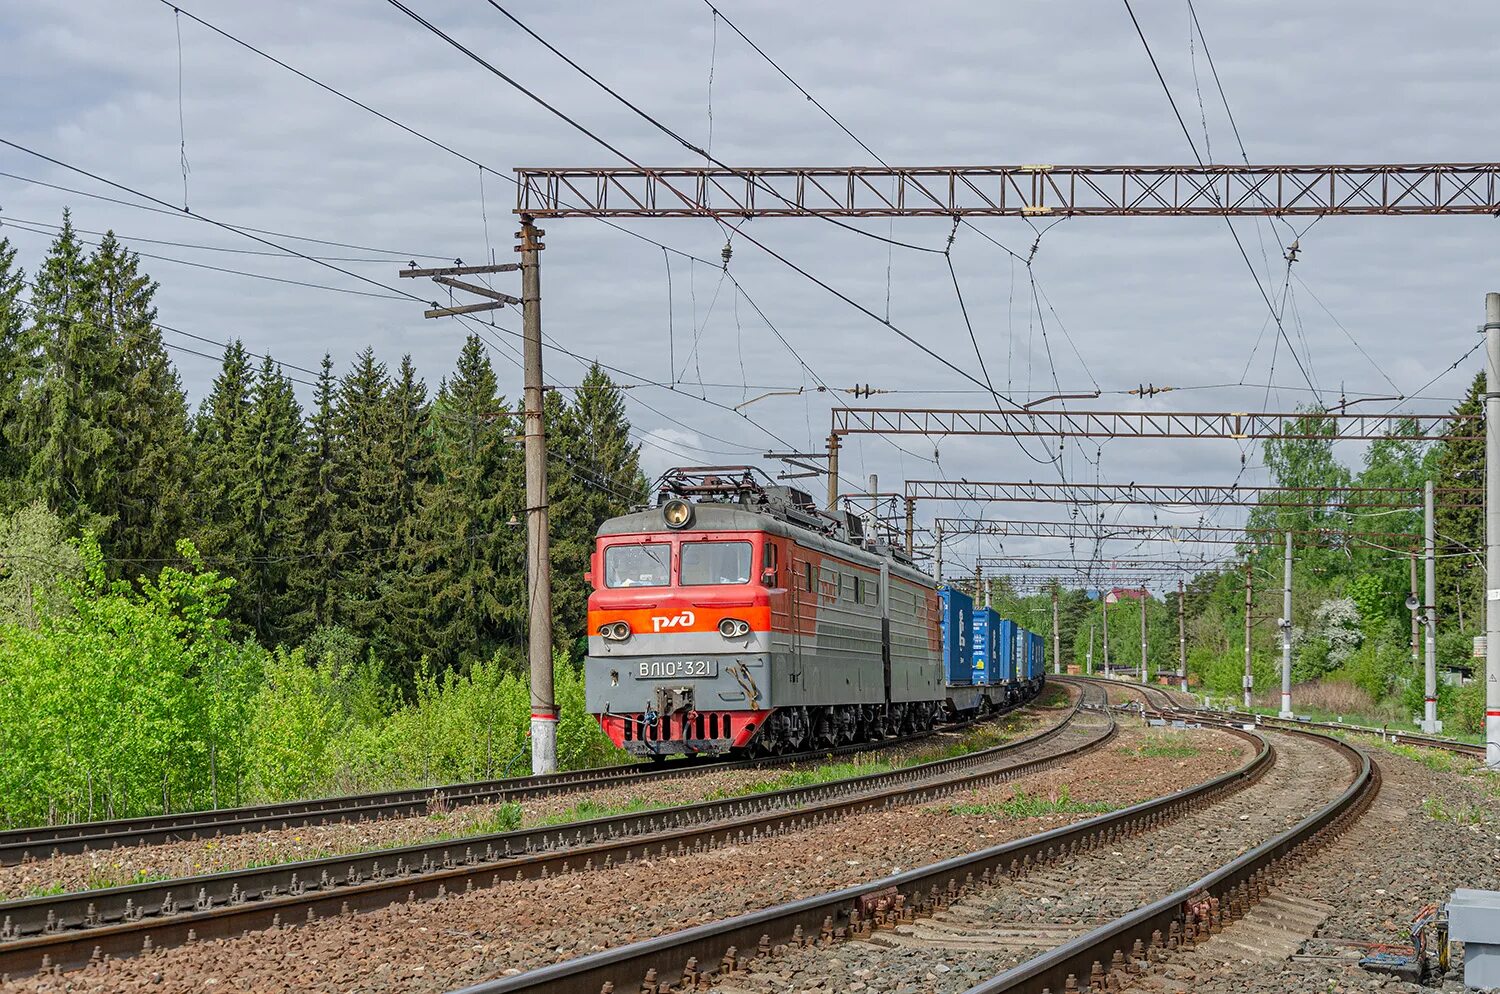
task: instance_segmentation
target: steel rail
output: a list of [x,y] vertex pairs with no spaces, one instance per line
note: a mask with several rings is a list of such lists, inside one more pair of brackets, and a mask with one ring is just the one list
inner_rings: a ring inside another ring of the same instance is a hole
[[[1352,783],[1332,802],[1300,821],[1297,825],[1182,888],[970,988],[965,994],[1042,994],[1049,991],[1085,991],[1096,994],[1115,989],[1128,977],[1151,967],[1174,939],[1192,946],[1248,912],[1255,901],[1265,896],[1270,882],[1282,878],[1307,855],[1307,847],[1331,839],[1363,812],[1379,790],[1379,772],[1367,753],[1350,744],[1318,732],[1301,729],[1281,729],[1286,733],[1322,740],[1347,755],[1356,772]],[[1211,908],[1207,918],[1199,919],[1191,909],[1206,904]]]
[[[1162,687],[1124,684],[1118,681],[1105,681],[1109,685],[1116,685],[1144,693],[1148,698],[1154,693],[1167,702],[1166,710],[1180,714],[1185,713],[1202,720],[1228,720],[1253,723],[1263,728],[1292,731],[1310,729],[1340,734],[1357,734],[1377,737],[1394,745],[1407,745],[1441,750],[1478,759],[1485,758],[1485,746],[1440,736],[1337,722],[1327,722],[1296,718],[1286,719],[1235,709],[1220,710],[1199,708],[1184,708],[1174,702]],[[1070,675],[1055,678],[1067,681],[1096,681],[1100,678]]]
[[777,945],[825,943],[941,907],[999,873],[1018,875],[1071,851],[1096,847],[1130,833],[1163,824],[1252,783],[1275,761],[1271,745],[1257,733],[1228,729],[1260,747],[1254,757],[1243,766],[1197,786],[1095,818],[844,889],[818,895],[464,988],[457,994],[511,994],[546,991],[550,994],[598,994],[603,990],[669,990],[681,981],[682,989],[691,989],[701,976],[732,972],[751,956],[768,956]]
[[[1102,734],[1044,756],[1000,766],[994,764],[1027,747],[1045,745],[1072,729],[1085,704],[1083,692],[1061,722],[1028,737],[984,750],[892,771],[719,801],[708,801],[639,813],[285,864],[0,903],[0,971],[17,973],[82,964],[102,954],[118,955],[327,915],[384,907],[399,901],[442,897],[459,889],[498,884],[502,878],[534,878],[648,857],[728,844],[817,824],[854,812],[930,798],[957,788],[1016,777],[1103,743],[1115,733],[1112,718]],[[462,858],[452,855],[462,845]]]
[[[434,809],[507,802],[575,790],[620,786],[711,771],[771,767],[881,749],[916,740],[930,733],[925,732],[876,742],[859,743],[788,755],[714,761],[688,757],[669,759],[653,765],[634,764],[507,778],[163,815],[0,830],[0,866],[14,865],[32,858],[109,849],[116,846],[150,845],[270,830],[423,815]],[[1013,712],[1022,702],[981,718],[944,724],[934,731],[952,731]]]

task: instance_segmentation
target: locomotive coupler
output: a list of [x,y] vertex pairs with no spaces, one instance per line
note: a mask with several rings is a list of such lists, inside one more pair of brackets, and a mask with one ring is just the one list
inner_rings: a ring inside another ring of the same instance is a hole
[[658,687],[655,691],[655,701],[654,708],[661,716],[668,717],[679,712],[691,712],[694,708],[694,689],[690,687]]

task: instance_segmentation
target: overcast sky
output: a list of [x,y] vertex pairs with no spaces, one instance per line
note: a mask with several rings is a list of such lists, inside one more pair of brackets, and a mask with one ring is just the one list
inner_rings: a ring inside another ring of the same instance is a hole
[[[406,262],[513,260],[514,166],[624,164],[380,0],[253,4],[192,0],[183,9],[493,169],[481,170],[320,89],[153,0],[34,4],[0,0],[0,136],[172,203],[186,203],[204,217],[361,248],[265,236],[382,283],[389,291],[293,257],[197,220],[108,203],[85,193],[143,202],[67,169],[0,147],[0,228],[34,269],[65,206],[84,231],[112,229],[141,253],[320,285],[307,287],[146,258],[184,384],[196,404],[214,374],[217,348],[177,332],[227,340],[313,370],[326,350],[341,371],[367,343],[392,367],[409,352],[433,390],[452,365],[466,326],[424,319],[395,271]],[[1122,3],[724,3],[722,11],[880,156],[892,164],[1185,163],[1193,157]],[[1041,237],[1030,270],[968,228],[959,228],[951,255],[991,378],[1013,397],[1102,389],[1077,409],[1288,410],[1314,394],[1272,329],[1261,293],[1221,219],[1068,219]],[[679,384],[632,388],[629,409],[652,473],[672,464],[752,461],[767,448],[822,446],[832,397],[779,393],[817,385],[721,272],[722,229],[700,219],[627,222],[632,229],[704,261],[669,256],[656,247],[587,219],[545,224],[544,331],[559,346],[628,371],[621,379]],[[1500,67],[1491,55],[1500,9],[1483,4],[1328,3],[1199,1],[1198,15],[1247,155],[1255,163],[1486,161],[1498,158]],[[1412,394],[1475,345],[1484,291],[1500,289],[1496,218],[1440,217],[1305,219],[1235,223],[1264,285],[1278,299],[1287,276],[1282,249],[1301,234],[1285,325],[1320,396]],[[653,3],[507,3],[536,32],[663,122],[735,166],[875,163],[699,0]],[[728,268],[822,382],[895,391],[877,403],[988,407],[988,396],[884,327],[741,239]],[[969,371],[978,367],[943,256],[894,246],[818,221],[754,220],[755,237]],[[409,0],[420,13],[631,157],[655,165],[693,164],[687,151],[616,103],[482,0]],[[885,490],[908,478],[1059,479],[1006,439],[850,439],[843,466],[847,490],[877,472]],[[1184,0],[1135,0],[1142,25],[1198,147],[1219,163],[1242,155]],[[1243,451],[1235,442],[1114,443],[1068,447],[1061,468],[1066,480],[1203,484],[1234,481]],[[519,393],[517,315],[503,310],[487,336],[506,394]],[[1410,410],[1447,410],[1479,366],[1474,356],[1406,404]],[[948,221],[861,222],[864,231],[941,249]],[[1023,220],[984,220],[976,225],[1024,258],[1038,233]],[[583,373],[577,360],[549,353],[547,381],[567,388]],[[1067,511],[993,506],[944,511],[1057,520]],[[1069,554],[1062,540],[1009,540],[1006,554]],[[1194,522],[1198,515],[1141,508],[1111,518]],[[1144,401],[1115,393],[1145,383],[1188,388]],[[1116,555],[1173,556],[1175,548],[1115,544]],[[1266,482],[1253,448],[1242,483]],[[733,406],[771,391],[737,415],[693,397]],[[978,544],[951,553],[971,562]]]

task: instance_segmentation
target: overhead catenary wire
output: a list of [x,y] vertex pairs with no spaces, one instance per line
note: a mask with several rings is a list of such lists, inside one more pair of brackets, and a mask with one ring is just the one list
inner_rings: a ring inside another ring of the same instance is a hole
[[[607,150],[638,168],[643,168],[635,160],[522,84],[517,81],[399,0],[386,0],[391,4],[469,58]],[[748,233],[741,231],[738,235],[775,259],[880,323],[946,367],[980,386],[985,385],[961,367],[886,320]],[[697,154],[706,154],[703,150],[654,119],[527,28],[492,0],[486,0],[597,85],[655,126]],[[839,222],[840,226],[875,238],[881,237]],[[940,250],[899,243],[905,247],[931,252]],[[733,172],[733,168],[709,157],[716,164]],[[772,189],[772,195],[780,196]],[[837,219],[826,218],[837,223]]]
[[[1122,0],[1175,117],[1199,166],[1205,168],[1205,163],[1185,122],[1132,6],[1129,0]],[[1224,219],[1239,252],[1251,274],[1258,290],[1269,310],[1275,315],[1276,309],[1259,275],[1255,270],[1241,239],[1227,214]],[[1286,342],[1296,364],[1316,396],[1320,393],[1292,345],[1279,315],[1275,319],[1279,333]],[[1217,191],[1211,191],[1215,202],[1219,202]]]
[[[514,177],[487,167],[482,162],[392,117],[322,81],[223,29],[189,13],[190,18],[222,37],[268,60],[331,94],[340,98],[465,161],[478,167],[482,174],[487,168],[493,175],[500,175],[513,185],[518,185]],[[606,226],[659,248],[665,253],[669,253],[702,265],[713,265],[709,261],[651,238],[605,219],[598,219]],[[658,385],[671,390],[671,385],[645,383],[639,385]]]

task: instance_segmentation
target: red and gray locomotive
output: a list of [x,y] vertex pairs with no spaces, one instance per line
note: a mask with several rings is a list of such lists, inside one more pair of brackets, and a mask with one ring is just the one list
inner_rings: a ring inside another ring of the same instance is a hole
[[904,735],[932,727],[949,707],[938,586],[900,551],[876,537],[856,515],[827,513],[800,490],[774,484],[749,467],[670,470],[659,483],[657,506],[608,520],[601,526],[589,571],[587,705],[617,746],[640,756],[728,752],[785,753]]

